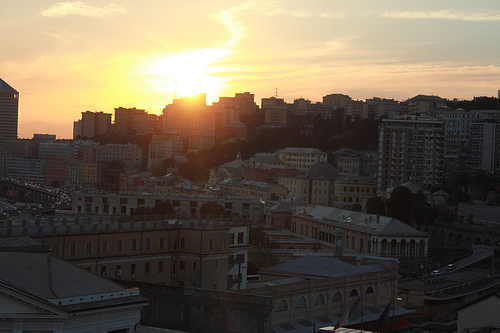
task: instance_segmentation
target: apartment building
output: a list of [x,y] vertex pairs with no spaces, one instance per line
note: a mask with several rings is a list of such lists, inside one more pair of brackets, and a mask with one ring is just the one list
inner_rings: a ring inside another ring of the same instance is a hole
[[500,174],[500,123],[496,122],[476,122],[471,125],[470,135],[468,167],[472,171],[478,172],[482,170],[485,170],[495,174]]
[[133,134],[138,135],[146,135],[155,133],[157,125],[158,117],[154,114],[148,114],[145,110],[133,108],[128,108],[120,107],[115,109],[115,115],[114,132],[123,135],[129,135]]
[[363,211],[368,200],[376,196],[377,186],[376,180],[370,177],[354,176],[346,176],[344,177],[340,177],[335,181],[334,190],[334,207],[343,209],[352,210],[358,204]]
[[206,94],[200,94],[194,97],[185,97],[173,100],[172,104],[166,106],[163,111],[163,132],[179,135],[187,144],[187,146],[183,146],[183,150],[189,152],[195,152],[205,148],[211,148],[215,142],[215,115],[213,110],[206,105]]
[[142,149],[136,145],[130,144],[107,144],[97,147],[96,148],[96,158],[97,162],[104,162],[119,161],[123,162],[126,168],[131,169],[139,169],[141,165],[142,161]]
[[294,168],[300,171],[304,172],[308,170],[311,166],[319,162],[327,162],[327,153],[321,151],[315,148],[306,148],[288,147],[281,150],[276,151],[276,155],[282,162],[286,166],[290,168]]
[[350,96],[336,93],[335,94],[331,94],[324,96],[323,97],[323,103],[332,105],[337,107],[338,108],[346,108],[348,102],[352,100]]
[[378,191],[384,191],[388,188],[396,186],[407,182],[411,182],[424,188],[429,188],[443,183],[444,126],[443,121],[428,117],[405,116],[392,119],[384,119],[380,125],[379,148]]

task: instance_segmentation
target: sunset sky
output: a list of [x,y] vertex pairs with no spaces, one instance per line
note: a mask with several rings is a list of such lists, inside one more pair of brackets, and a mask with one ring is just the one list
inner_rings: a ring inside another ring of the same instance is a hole
[[115,107],[138,107],[157,114],[175,98],[205,91],[209,105],[220,97],[247,91],[254,93],[258,104],[261,98],[274,96],[278,87],[278,96],[290,102],[301,96],[315,102],[330,93],[345,93],[357,100],[375,96],[404,100],[419,94],[435,94],[447,98],[471,99],[475,96],[496,96],[500,85],[500,1],[429,0],[362,0],[254,1],[244,2],[219,0],[203,1],[142,0],[110,1],[104,0],[59,2],[42,0],[2,1],[0,13],[0,77],[20,92],[19,138],[32,137],[33,133],[52,133],[63,139],[72,137],[72,125],[85,110],[113,113]]

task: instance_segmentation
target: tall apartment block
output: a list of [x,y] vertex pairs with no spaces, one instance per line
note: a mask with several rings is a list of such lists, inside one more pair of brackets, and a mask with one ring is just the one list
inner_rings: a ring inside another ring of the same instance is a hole
[[393,119],[384,119],[380,125],[379,149],[378,191],[384,191],[388,188],[400,185],[409,182],[426,188],[443,183],[444,126],[442,121],[427,117],[407,116]]
[[111,127],[111,120],[112,114],[108,113],[87,111],[82,113],[81,126],[81,134],[83,137],[92,138],[98,135],[104,134],[110,131]]
[[131,134],[141,135],[154,134],[156,129],[158,117],[154,114],[149,114],[144,110],[133,108],[126,108],[120,107],[115,109],[115,118],[114,129],[115,133],[124,135]]
[[496,122],[478,122],[471,125],[470,141],[469,146],[470,150],[469,161],[468,165],[470,170],[478,172],[482,170],[486,170],[496,174],[500,174],[500,123]]
[[166,106],[163,111],[163,132],[169,134],[178,134],[184,142],[183,150],[190,152],[196,152],[204,148],[210,148],[214,145],[215,139],[215,118],[213,110],[206,105],[206,94],[200,94],[194,97],[185,97],[173,100],[172,104]]
[[0,141],[11,139],[17,139],[18,133],[18,116],[19,94],[17,91],[4,81],[0,78]]

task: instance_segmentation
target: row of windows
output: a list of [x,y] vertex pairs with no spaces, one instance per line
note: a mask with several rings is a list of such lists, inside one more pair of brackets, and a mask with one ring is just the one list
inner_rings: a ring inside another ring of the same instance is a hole
[[[101,243],[100,254],[108,254],[109,250],[109,241],[104,239]],[[87,255],[92,255],[94,250],[94,244],[91,240],[86,242],[85,253]],[[116,251],[120,253],[124,252],[124,240],[119,239],[116,243]],[[70,256],[77,256],[77,243],[74,242],[70,244]],[[130,243],[130,251],[134,252],[137,251],[138,239],[132,239]],[[54,243],[52,250],[55,256],[59,256],[60,252],[60,243]],[[152,238],[145,238],[145,250],[152,250]],[[160,236],[159,241],[159,249],[161,250],[165,249],[165,238]],[[180,238],[180,248],[183,249],[185,248],[185,238]],[[177,242],[174,242],[174,249],[178,248],[177,247]]]

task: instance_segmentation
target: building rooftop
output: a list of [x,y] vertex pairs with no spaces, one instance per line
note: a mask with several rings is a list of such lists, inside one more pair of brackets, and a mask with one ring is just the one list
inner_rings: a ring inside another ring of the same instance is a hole
[[18,94],[18,92],[3,80],[0,77],[0,92],[4,92]]
[[418,236],[427,236],[427,233],[419,231],[398,220],[391,217],[362,213],[325,206],[319,206],[315,205],[297,209],[296,213],[325,221],[330,221],[333,223],[351,226],[353,229],[357,228],[368,229],[377,234],[388,234],[392,235],[399,234]]
[[260,273],[277,274],[287,276],[298,276],[311,279],[324,278],[332,278],[363,274],[386,271],[390,271],[387,267],[379,263],[355,266],[344,262],[333,257],[321,256],[305,256],[297,259],[286,262],[270,268],[263,269]]
[[290,153],[295,154],[299,153],[308,154],[326,154],[326,153],[315,148],[302,148],[292,147],[288,147],[277,151],[276,154],[283,153]]
[[306,172],[304,176],[305,178],[314,179],[328,179],[332,180],[337,178],[338,174],[338,173],[335,167],[327,162],[321,161],[310,166]]
[[94,294],[98,294],[124,291],[124,288],[108,280],[99,277],[79,267],[64,261],[50,254],[44,253],[30,253],[0,252],[0,261],[2,265],[0,272],[0,279],[9,283],[29,293],[45,300],[57,299]]

